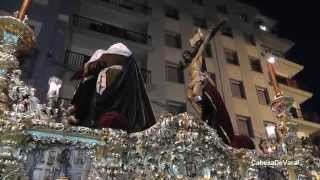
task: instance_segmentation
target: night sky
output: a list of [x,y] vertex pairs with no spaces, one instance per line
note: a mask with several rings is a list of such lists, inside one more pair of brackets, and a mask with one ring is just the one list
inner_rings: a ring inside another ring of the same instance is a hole
[[[303,112],[310,116],[314,111],[320,116],[320,56],[319,58],[320,51],[318,43],[320,39],[320,29],[317,18],[320,17],[320,9],[316,1],[304,1],[306,2],[287,0],[270,0],[266,1],[258,0],[240,0],[243,2],[257,7],[263,14],[275,19],[278,20],[278,24],[276,28],[276,33],[281,37],[289,39],[296,43],[294,47],[288,52],[288,58],[299,64],[304,65],[305,69],[295,77],[304,89],[308,90],[314,93],[314,97],[303,104]],[[313,117],[314,121],[317,118]],[[319,118],[318,121],[320,123]]]

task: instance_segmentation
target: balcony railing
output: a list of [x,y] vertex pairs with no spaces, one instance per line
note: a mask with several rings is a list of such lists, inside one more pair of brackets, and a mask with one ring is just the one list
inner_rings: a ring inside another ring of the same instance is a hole
[[102,0],[100,1],[106,2],[114,6],[115,6],[128,10],[140,13],[147,15],[150,15],[152,13],[152,9],[146,5],[134,2],[133,0]]
[[[67,50],[65,54],[64,64],[67,66],[68,66],[75,69],[81,69],[86,62],[90,59],[90,56],[88,56],[84,54],[79,53],[68,50]],[[151,86],[152,81],[151,76],[151,71],[144,68],[141,68],[140,70],[146,87],[148,90]]]
[[84,63],[86,63],[90,58],[90,57],[84,54],[79,53],[75,52],[74,52],[67,50],[65,54],[64,63],[66,65],[73,68],[81,69],[83,67]]
[[78,27],[105,34],[131,41],[144,44],[151,44],[151,38],[148,34],[139,32],[137,32],[122,28],[114,26],[114,25],[107,24],[93,19],[81,16],[75,15],[74,16],[74,25]]
[[[290,79],[289,79],[280,75],[276,75],[276,79],[278,83],[292,88],[298,89],[304,91],[309,91],[310,89],[302,83],[297,81],[298,80]],[[269,84],[272,85],[270,73],[269,76]]]
[[152,81],[151,76],[152,78],[151,73],[151,71],[143,68],[139,69],[141,70],[141,72],[146,88],[146,89],[150,89],[151,87]]
[[310,89],[304,84],[300,81],[295,80],[293,79],[289,79],[285,77],[278,75],[276,75],[276,78],[278,82],[279,83],[287,86],[290,87],[297,89],[299,89],[305,91],[309,91]]

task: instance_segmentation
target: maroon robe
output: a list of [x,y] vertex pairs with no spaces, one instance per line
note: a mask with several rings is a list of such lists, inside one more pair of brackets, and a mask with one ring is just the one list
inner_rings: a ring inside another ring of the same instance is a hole
[[202,107],[202,119],[208,122],[208,125],[216,129],[218,134],[222,138],[225,143],[230,145],[235,148],[239,148],[254,149],[255,147],[253,142],[248,136],[240,135],[235,135],[233,129],[232,123],[226,107],[224,102],[219,92],[216,87],[212,83],[207,83],[203,90],[203,99],[201,103]]

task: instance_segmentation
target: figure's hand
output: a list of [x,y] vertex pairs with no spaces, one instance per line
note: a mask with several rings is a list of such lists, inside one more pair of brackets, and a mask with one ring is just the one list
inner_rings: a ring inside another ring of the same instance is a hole
[[68,115],[70,115],[74,113],[76,109],[74,105],[70,105],[67,109],[66,111]]
[[195,100],[192,98],[196,97],[199,99],[198,97],[200,97],[202,96],[202,92],[205,85],[206,79],[205,74],[201,72],[200,71],[196,73],[198,74],[194,74],[193,80],[188,84],[188,98],[192,100]]
[[62,122],[63,124],[68,126],[70,125],[74,125],[79,123],[79,120],[75,117],[74,112],[75,114],[76,109],[74,105],[70,105],[66,110],[66,118],[64,118]]
[[62,123],[67,126],[74,125],[79,123],[79,120],[73,115],[69,116],[67,118],[63,119]]

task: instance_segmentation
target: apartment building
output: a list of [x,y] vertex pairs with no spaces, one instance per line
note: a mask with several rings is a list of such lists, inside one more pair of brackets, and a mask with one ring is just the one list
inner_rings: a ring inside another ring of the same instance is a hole
[[171,1],[141,0],[137,1],[105,0],[83,0],[73,15],[69,17],[69,29],[64,61],[65,65],[69,69],[63,73],[64,86],[61,97],[70,99],[77,83],[69,80],[75,71],[79,69],[95,50],[101,48],[106,48],[113,43],[121,41],[128,45],[133,51],[139,63],[153,107],[157,115],[162,112],[169,111],[175,113],[193,110],[188,105],[186,97],[186,86],[187,80],[186,73],[179,68],[179,63],[182,59],[181,55],[184,50],[190,48],[189,39],[193,31],[199,27],[205,30],[214,25],[221,18],[227,19],[228,23],[210,43],[206,50],[205,56],[208,70],[214,78],[232,119],[234,129],[237,134],[244,134],[256,139],[265,137],[265,126],[275,124],[277,121],[271,110],[269,105],[274,95],[270,82],[266,61],[267,56],[274,55],[277,60],[275,67],[280,86],[286,95],[293,96],[295,101],[292,113],[301,130],[298,135],[304,136],[315,132],[320,126],[303,120],[300,105],[313,95],[297,87],[297,82],[291,79],[299,72],[303,70],[303,66],[286,59],[285,53],[295,44],[291,41],[277,36],[272,31],[277,22],[261,14],[257,9],[233,0],[221,0],[217,1],[201,0],[190,0],[186,1],[178,0]]

